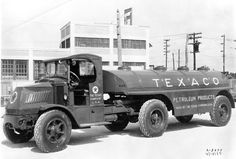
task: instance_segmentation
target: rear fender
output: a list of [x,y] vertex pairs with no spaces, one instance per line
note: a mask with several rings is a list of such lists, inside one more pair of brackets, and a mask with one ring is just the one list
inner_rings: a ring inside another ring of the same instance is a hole
[[220,95],[226,96],[229,100],[231,104],[231,107],[234,108],[235,108],[235,105],[233,97],[229,91],[227,90],[224,90],[220,91],[217,95],[217,96]]

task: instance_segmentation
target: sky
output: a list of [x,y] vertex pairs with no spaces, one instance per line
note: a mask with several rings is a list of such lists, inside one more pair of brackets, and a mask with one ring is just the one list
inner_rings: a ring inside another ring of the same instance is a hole
[[[122,13],[125,8],[133,7],[133,24],[141,26],[150,26],[150,41],[152,45],[150,49],[150,56],[151,64],[158,65],[165,65],[165,57],[163,51],[163,39],[170,39],[170,43],[168,58],[168,68],[172,70],[172,53],[174,53],[175,61],[177,64],[177,52],[180,48],[181,56],[181,65],[184,65],[184,58],[185,38],[187,33],[202,32],[202,38],[198,40],[201,42],[200,51],[197,55],[197,67],[205,65],[210,67],[210,69],[218,70],[222,71],[222,44],[222,39],[221,35],[225,34],[226,38],[226,71],[236,72],[236,42],[232,41],[236,39],[236,4],[235,0],[19,0],[2,0],[1,5],[1,39],[2,48],[22,48],[26,47],[33,48],[38,48],[42,47],[51,48],[59,48],[60,38],[60,28],[70,20],[75,20],[80,22],[99,23],[116,23],[116,10],[119,9]],[[192,54],[189,53],[189,65],[192,69]],[[193,50],[189,44],[188,51],[190,52]]]

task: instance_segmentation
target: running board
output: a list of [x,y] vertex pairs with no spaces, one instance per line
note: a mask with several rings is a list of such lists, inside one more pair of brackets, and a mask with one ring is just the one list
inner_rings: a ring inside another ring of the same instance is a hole
[[93,123],[79,124],[80,129],[81,128],[88,128],[92,126],[96,126],[103,125],[112,124],[109,122],[95,122],[97,123]]

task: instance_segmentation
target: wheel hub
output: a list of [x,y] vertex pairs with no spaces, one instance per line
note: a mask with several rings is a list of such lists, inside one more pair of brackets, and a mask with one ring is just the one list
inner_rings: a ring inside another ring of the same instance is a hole
[[154,110],[151,114],[151,123],[152,125],[157,127],[158,126],[162,123],[163,119],[163,117],[160,111],[156,110]]
[[47,131],[47,137],[50,142],[55,143],[59,143],[65,139],[65,124],[62,120],[56,119],[52,121],[48,124]]
[[220,118],[223,120],[227,120],[228,114],[228,110],[226,106],[225,105],[221,105],[219,111]]

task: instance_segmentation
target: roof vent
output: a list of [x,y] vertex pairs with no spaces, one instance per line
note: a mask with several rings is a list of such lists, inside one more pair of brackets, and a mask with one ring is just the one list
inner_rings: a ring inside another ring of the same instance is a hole
[[154,68],[154,70],[161,71],[166,71],[167,70],[166,67],[162,66],[158,66]]
[[121,66],[117,68],[119,69],[117,70],[122,70],[131,71],[131,67],[127,66]]
[[186,66],[180,66],[180,68],[179,66],[177,70],[181,71],[181,70],[185,71],[189,71],[189,68]]

